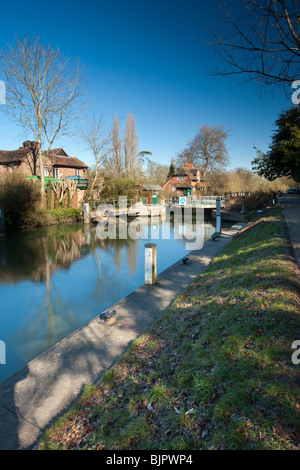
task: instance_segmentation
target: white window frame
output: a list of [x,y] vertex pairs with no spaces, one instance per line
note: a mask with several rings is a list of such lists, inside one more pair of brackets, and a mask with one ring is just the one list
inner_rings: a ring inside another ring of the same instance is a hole
[[178,181],[184,181],[185,180],[185,176],[179,176],[177,177]]
[[81,170],[79,169],[75,169],[75,175],[77,176],[81,176],[81,172],[80,174]]
[[50,172],[49,171],[49,167],[44,167],[44,175],[45,177],[49,177]]
[[53,168],[53,177],[57,179],[59,179],[59,168]]

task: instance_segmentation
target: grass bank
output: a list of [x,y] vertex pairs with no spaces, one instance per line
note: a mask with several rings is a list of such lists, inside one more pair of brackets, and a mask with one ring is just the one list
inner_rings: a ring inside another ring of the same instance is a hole
[[105,374],[97,386],[89,386],[74,408],[64,416],[46,433],[39,449],[129,449],[171,450],[214,449],[237,449],[298,450],[300,439],[300,366],[292,363],[292,343],[300,338],[299,280],[285,232],[285,225],[280,218],[280,208],[275,208],[270,214],[268,220],[233,240],[222,253],[173,304],[146,334],[141,335],[118,363]]

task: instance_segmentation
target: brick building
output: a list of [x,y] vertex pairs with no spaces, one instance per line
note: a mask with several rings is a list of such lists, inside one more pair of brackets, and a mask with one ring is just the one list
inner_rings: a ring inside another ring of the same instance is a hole
[[201,190],[205,189],[204,188],[204,182],[201,181],[199,168],[194,168],[194,165],[192,163],[186,162],[184,167],[175,172],[163,185],[163,189],[167,191],[172,192],[177,195],[192,195],[195,190],[196,192],[196,187]]
[[[8,171],[17,171],[21,173],[25,176],[40,176],[39,164],[37,160],[37,142],[25,141],[22,146],[17,150],[8,151],[0,150],[0,175]],[[71,157],[61,148],[56,149],[51,149],[48,154],[43,150],[44,160],[44,176],[60,179],[69,176],[75,176],[86,177],[88,167],[76,157]]]

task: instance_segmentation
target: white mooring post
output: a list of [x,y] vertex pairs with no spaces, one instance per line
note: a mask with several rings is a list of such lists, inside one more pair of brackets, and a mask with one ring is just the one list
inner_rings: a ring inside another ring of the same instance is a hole
[[152,285],[156,283],[157,267],[157,244],[148,243],[146,244],[145,245],[145,284]]
[[90,210],[89,203],[84,203],[84,223],[90,223]]
[[221,233],[221,202],[220,200],[216,200],[216,233]]

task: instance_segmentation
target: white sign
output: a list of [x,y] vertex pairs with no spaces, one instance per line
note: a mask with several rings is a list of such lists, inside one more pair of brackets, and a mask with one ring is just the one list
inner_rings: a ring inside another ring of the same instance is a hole
[[184,197],[180,197],[179,200],[179,204],[181,205],[185,205],[186,203],[186,198]]

